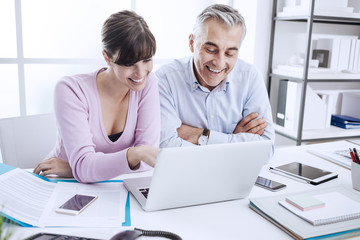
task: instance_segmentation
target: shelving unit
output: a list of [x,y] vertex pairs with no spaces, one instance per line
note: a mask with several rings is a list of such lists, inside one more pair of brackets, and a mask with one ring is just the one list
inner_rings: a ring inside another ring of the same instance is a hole
[[[360,82],[360,74],[347,75],[342,73],[330,75],[325,78],[317,79],[308,76],[308,71],[311,52],[310,54],[313,29],[313,25],[318,23],[352,25],[360,26],[360,18],[355,18],[324,16],[314,15],[315,0],[311,1],[308,15],[289,17],[276,17],[278,9],[278,0],[273,0],[272,19],[270,41],[269,61],[268,70],[268,93],[270,97],[271,91],[272,81],[283,79],[285,79],[302,83],[299,118],[297,131],[290,130],[276,124],[275,125],[275,129],[276,133],[293,140],[296,141],[296,145],[301,145],[302,142],[316,141],[333,139],[356,138],[360,137],[360,129],[343,129],[332,126],[328,128],[317,130],[303,130],[303,126],[304,114],[306,91],[308,83],[316,82],[320,83],[339,82],[343,83],[356,82]],[[296,75],[289,76],[279,75],[272,72],[273,68],[274,48],[276,30],[275,30],[277,22],[299,22],[306,24],[306,49],[304,59],[304,67],[303,72]],[[276,109],[273,105],[273,110]]]

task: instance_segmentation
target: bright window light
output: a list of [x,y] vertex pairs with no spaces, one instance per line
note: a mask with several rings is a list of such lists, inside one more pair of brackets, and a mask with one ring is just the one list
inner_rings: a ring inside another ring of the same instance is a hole
[[102,58],[101,37],[101,27],[110,14],[126,9],[130,9],[131,5],[131,0],[75,0],[24,0],[22,4],[23,33],[24,49],[24,58]]
[[1,34],[0,41],[0,58],[15,58],[17,54],[16,45],[16,36],[15,13],[15,5],[13,0],[1,0],[0,3],[0,30]]
[[246,37],[245,38],[240,49],[239,54],[239,58],[244,60],[250,63],[254,63],[254,54],[255,46],[256,38],[255,40],[256,28],[257,4],[257,0],[253,1],[243,0],[235,0],[234,3],[234,8],[238,10],[242,15],[244,17],[247,29]]
[[16,64],[0,64],[1,79],[0,80],[0,118],[14,117],[20,115],[19,100],[19,91],[18,76],[17,72],[18,70]]

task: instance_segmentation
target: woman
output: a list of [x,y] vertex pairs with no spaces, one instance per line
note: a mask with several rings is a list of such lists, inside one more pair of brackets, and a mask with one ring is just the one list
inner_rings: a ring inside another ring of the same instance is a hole
[[122,174],[147,170],[154,166],[158,150],[160,131],[160,110],[157,81],[155,75],[151,72],[153,68],[152,58],[156,50],[156,41],[143,18],[132,11],[123,11],[112,15],[105,21],[102,30],[103,56],[109,67],[86,74],[77,75],[60,79],[55,88],[55,105],[54,109],[59,131],[58,140],[54,149],[50,154],[51,158],[43,161],[34,169],[34,173],[43,175],[54,174],[64,177],[72,176],[80,182],[88,183],[100,181],[112,178]]

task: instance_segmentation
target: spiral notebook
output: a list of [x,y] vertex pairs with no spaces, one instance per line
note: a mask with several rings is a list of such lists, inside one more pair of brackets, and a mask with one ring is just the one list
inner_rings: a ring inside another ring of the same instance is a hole
[[349,220],[360,218],[360,202],[352,199],[338,192],[330,192],[326,193],[314,195],[313,197],[325,203],[325,207],[309,210],[311,211],[302,211],[284,200],[279,202],[279,204],[306,221],[310,223],[315,226],[334,223]]

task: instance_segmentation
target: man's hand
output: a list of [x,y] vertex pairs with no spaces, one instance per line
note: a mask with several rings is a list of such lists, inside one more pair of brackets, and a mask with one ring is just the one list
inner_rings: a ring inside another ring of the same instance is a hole
[[266,120],[263,118],[255,119],[258,117],[258,113],[254,112],[245,117],[238,123],[233,132],[235,134],[242,132],[257,134],[261,136],[264,132],[265,127],[266,129],[267,123],[266,125]]
[[198,140],[202,133],[204,129],[200,128],[196,128],[188,125],[183,124],[177,129],[178,135],[179,137],[183,139],[196,145],[198,144]]

